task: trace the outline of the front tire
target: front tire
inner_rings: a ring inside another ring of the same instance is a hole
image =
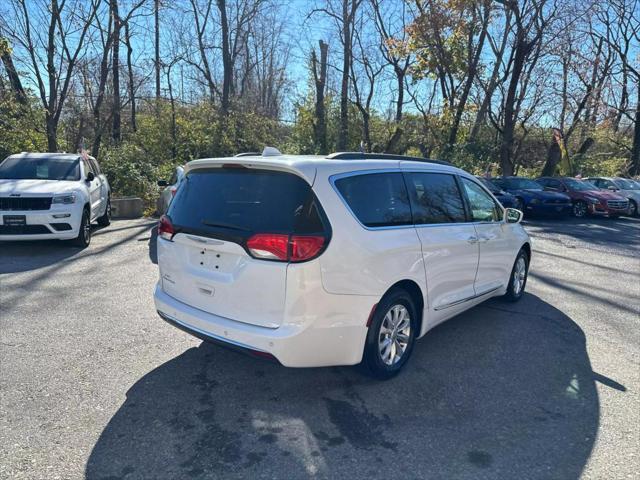
[[[503,298],[508,301],[513,302],[520,300],[524,293],[528,276],[529,262],[529,257],[525,250],[520,250],[513,266],[507,291]]]
[[[72,242],[75,246],[82,248],[88,247],[91,241],[91,229],[89,209],[85,209],[83,212],[81,223],[78,235]]]
[[[582,201],[578,201],[573,204],[573,215],[577,218],[585,218],[588,212],[588,207],[586,203]]]
[[[381,380],[389,379],[398,374],[408,360],[412,352],[417,332],[418,318],[414,300],[405,290],[394,290],[385,295],[376,308],[368,333],[365,346],[362,364],[370,375]]]
[[[111,205],[110,198],[108,198],[106,207],[104,215],[98,218],[97,221],[99,225],[105,227],[110,225],[111,221]]]

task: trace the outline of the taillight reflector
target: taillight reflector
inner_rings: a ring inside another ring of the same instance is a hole
[[[171,241],[175,233],[175,230],[168,216],[164,215],[159,219],[158,230],[158,236],[163,239]]]
[[[282,261],[299,262],[311,259],[318,255],[326,243],[324,236],[307,236],[276,234],[256,234],[247,240],[247,247],[252,256],[256,258]]]
[[[177,191],[177,187],[171,187],[171,193],[172,197],[175,196],[175,195]]]

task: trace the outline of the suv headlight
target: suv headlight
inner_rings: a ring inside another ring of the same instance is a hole
[[[600,200],[596,198],[587,196],[587,197],[584,198],[590,203],[593,204],[599,204],[600,202]]]
[[[74,194],[67,194],[65,195],[61,195],[53,197],[52,203],[55,204],[72,204],[76,202],[76,195]]]

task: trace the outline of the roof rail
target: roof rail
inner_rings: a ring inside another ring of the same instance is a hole
[[[234,157],[238,157],[255,156],[259,156],[262,154],[258,152],[243,152],[235,155],[234,156]]]
[[[453,166],[450,162],[439,160],[429,159],[421,157],[383,153],[372,153],[350,152],[337,152],[329,155],[325,158],[331,159],[352,160],[398,160],[413,161],[427,163],[431,163],[449,166]]]

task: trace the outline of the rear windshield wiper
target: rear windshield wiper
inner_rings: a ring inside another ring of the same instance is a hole
[[[214,222],[207,220],[202,220],[202,224],[207,226],[224,228],[236,230],[249,232],[250,230],[246,228],[231,224],[219,222]]]

